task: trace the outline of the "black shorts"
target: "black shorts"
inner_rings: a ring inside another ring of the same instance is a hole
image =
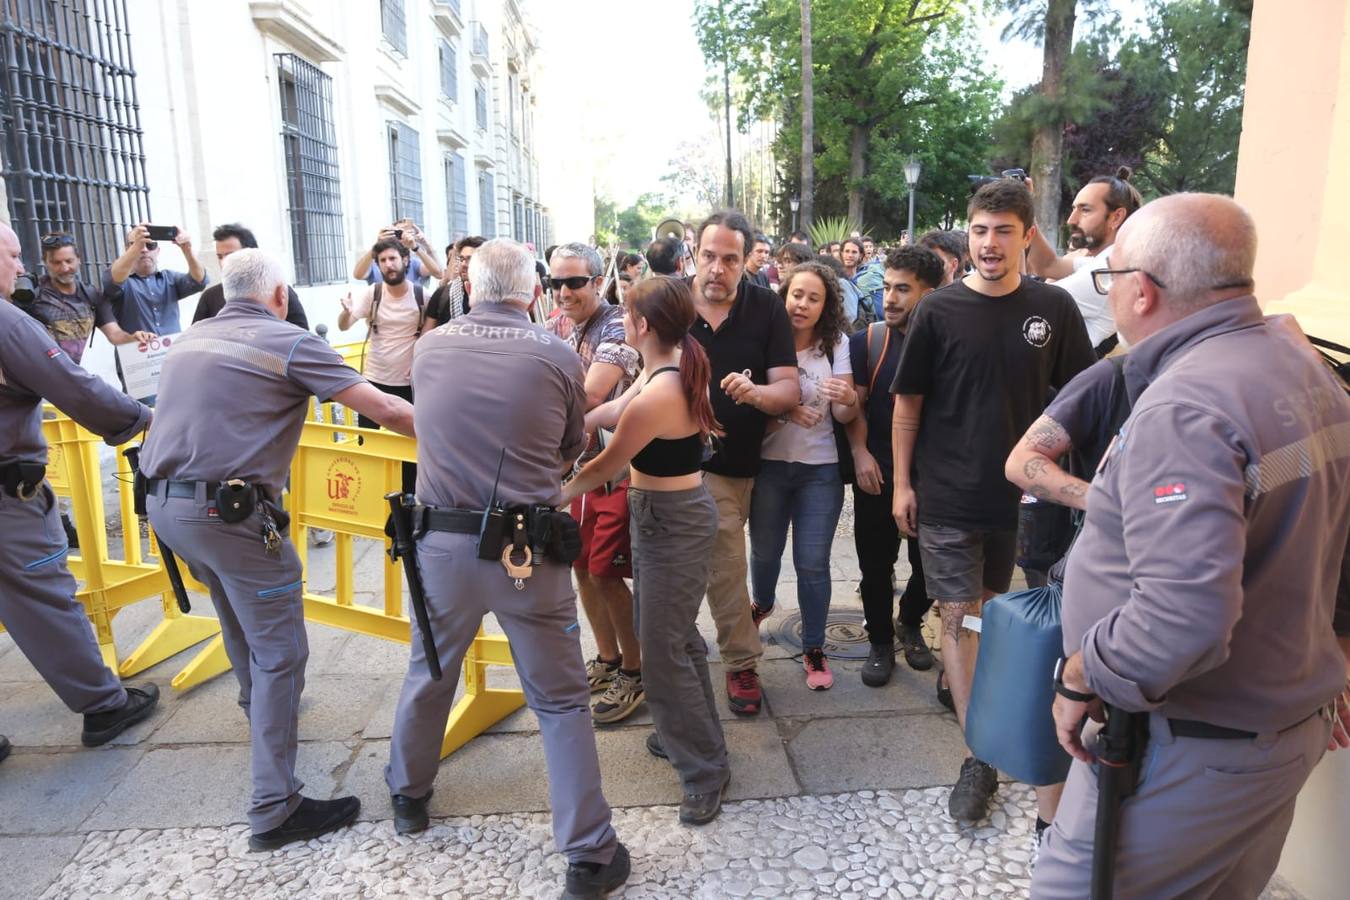
[[[919,525],[918,539],[928,594],[937,602],[966,602],[980,600],[986,590],[997,594],[1006,592],[1010,585],[1017,552],[1017,530],[969,530],[937,525]]]

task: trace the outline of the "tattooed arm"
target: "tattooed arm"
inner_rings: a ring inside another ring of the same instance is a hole
[[[1042,415],[1023,436],[1010,455],[1005,466],[1005,476],[1013,483],[1038,499],[1086,511],[1088,483],[1064,471],[1057,463],[1058,458],[1073,449],[1069,436],[1057,422],[1048,416]]]

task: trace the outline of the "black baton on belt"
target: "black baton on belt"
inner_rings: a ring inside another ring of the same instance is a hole
[[[180,611],[185,614],[190,613],[191,607],[176,557],[171,549],[167,547],[156,530],[154,534],[158,551]],[[138,517],[147,516],[146,499],[146,479],[140,474],[139,459],[141,448],[138,443],[127,448],[122,452],[128,462],[134,477],[134,510]]]
[[[1134,793],[1137,786],[1141,758],[1147,738],[1147,714],[1133,713],[1105,704],[1106,724],[1098,736],[1098,796],[1095,825],[1090,900],[1111,900],[1113,895],[1115,866],[1120,810],[1123,801]]]
[[[415,543],[413,539],[412,510],[416,502],[413,495],[400,492],[392,492],[384,496],[390,505],[393,528],[392,542],[389,554],[393,561],[402,560],[410,598],[410,603],[421,633],[424,652],[431,677],[435,680],[441,680],[443,674],[429,620],[423,585],[415,556]]]

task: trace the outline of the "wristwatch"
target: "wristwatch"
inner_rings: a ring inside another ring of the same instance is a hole
[[[1053,690],[1058,694],[1076,702],[1086,703],[1097,699],[1097,695],[1090,693],[1085,693],[1074,690],[1066,686],[1061,678],[1067,661],[1066,657],[1060,656],[1056,662],[1053,675]]]

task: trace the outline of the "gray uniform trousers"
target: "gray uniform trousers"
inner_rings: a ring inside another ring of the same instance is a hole
[[[609,805],[604,797],[589,705],[590,696],[580,644],[575,600],[569,567],[552,561],[536,567],[519,592],[499,562],[477,559],[475,535],[429,532],[417,544],[417,557],[426,595],[428,614],[444,675],[440,682],[431,679],[416,618],[412,621],[410,664],[397,708],[386,780],[391,793],[420,798],[431,790],[440,764],[440,750],[465,654],[487,612],[493,613],[510,641],[515,667],[528,705],[538,718],[546,759],[556,847],[572,862],[608,863],[618,847]]]
[[[240,687],[239,703],[250,723],[252,788],[248,819],[254,834],[279,826],[299,806],[302,784],[295,774],[299,707],[309,647],[303,617],[301,564],[286,534],[278,554],[267,554],[261,536],[261,522],[257,511],[241,523],[227,524],[211,514],[200,484],[197,498],[168,498],[151,496],[147,501],[149,518],[157,534],[199,581],[207,586],[221,626],[224,645]]]
[[[26,502],[0,490],[0,619],[19,648],[62,701],[77,714],[99,713],[121,708],[128,699],[119,679],[104,663],[84,608],[75,599],[76,583],[66,564],[67,542],[52,489],[45,481],[34,498]]]
[[[1329,721],[1320,714],[1282,732],[1241,741],[1173,737],[1164,717],[1153,712],[1138,792],[1122,803],[1114,895],[1123,898],[1220,898],[1224,900],[1255,900],[1273,875],[1293,818],[1297,794],[1326,749],[1330,733]],[[1052,826],[1044,835],[1032,883],[1032,900],[1081,900],[1089,891],[1098,792],[1095,768],[1075,760]]]
[[[705,485],[680,491],[647,491],[630,488],[628,495],[633,566],[633,610],[642,653],[644,691],[654,724],[668,758],[678,772],[685,793],[705,793],[719,790],[729,779],[726,745],[708,670],[706,643],[695,623],[706,590],[712,549],[718,528],[718,508]]]

